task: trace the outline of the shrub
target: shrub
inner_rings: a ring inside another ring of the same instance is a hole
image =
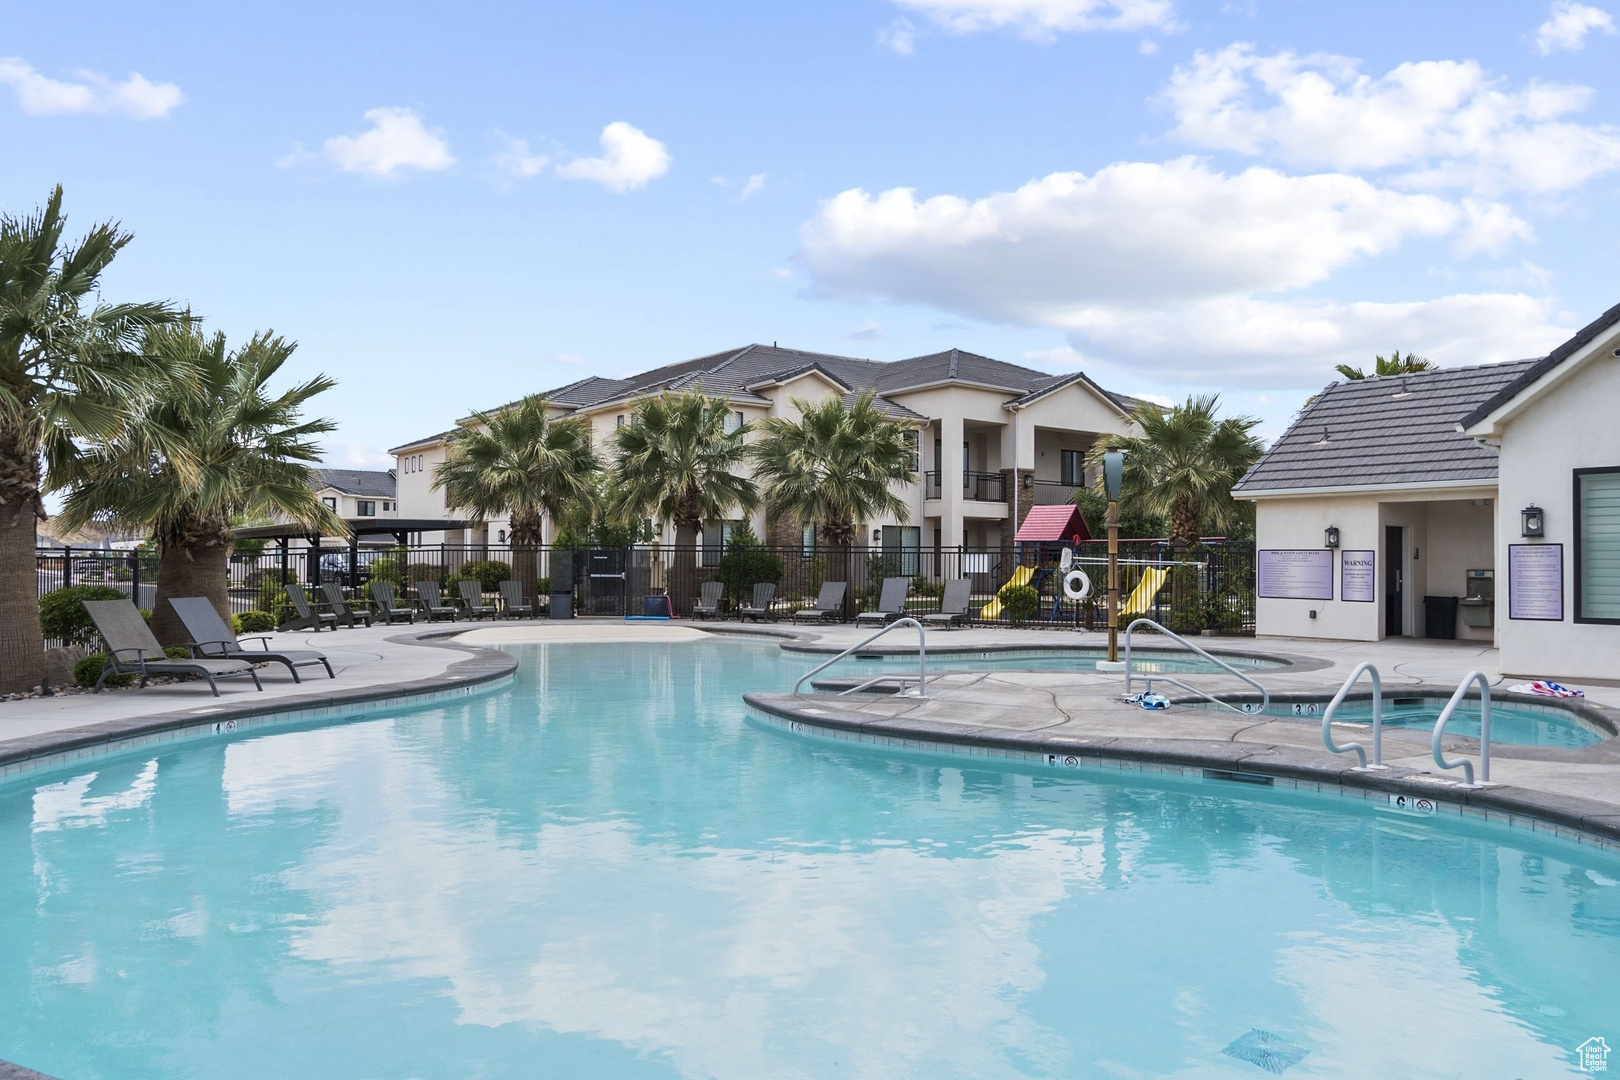
[[[782,564],[757,538],[748,524],[744,522],[732,531],[723,554],[716,569],[716,577],[725,583],[726,591],[734,596],[740,597],[756,583],[779,582],[782,575]]]
[[[39,599],[41,629],[45,639],[58,639],[67,644],[87,644],[95,638],[95,628],[83,606],[84,601],[125,599],[127,595],[114,587],[103,585],[80,585],[55,590]]]
[[[403,590],[406,584],[405,553],[403,549],[393,549],[386,553],[373,556],[365,564],[368,581],[383,581],[392,585],[397,592]]]
[[[236,617],[239,626],[238,633],[259,634],[273,632],[279,624],[271,612],[262,610],[250,610]]]
[[[442,569],[438,564],[421,562],[419,563],[410,563],[406,568],[406,577],[410,585],[423,580],[431,581],[438,580],[442,573]]]
[[[94,687],[106,662],[107,657],[105,653],[97,652],[88,655],[75,663],[73,670],[73,680],[76,685],[82,687]],[[137,675],[111,676],[104,685],[111,686],[132,686],[138,679]],[[170,646],[165,649],[165,656],[175,659],[186,659],[190,657],[190,651],[181,646]]]
[[[484,593],[498,591],[500,583],[512,577],[511,568],[505,563],[493,560],[475,560],[464,563],[459,570],[459,578],[478,580]]]
[[[549,577],[541,577],[536,579],[536,583],[535,587],[537,598],[544,600],[547,596],[550,590],[551,581]]]
[[[1003,613],[1014,622],[1021,621],[1035,612],[1040,603],[1040,596],[1033,587],[1026,585],[1013,585],[1009,583],[1001,588],[997,594],[1003,605]]]

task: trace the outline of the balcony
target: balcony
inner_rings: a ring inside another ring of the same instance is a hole
[[[1079,485],[1050,481],[1035,480],[1034,485],[1033,504],[1038,505],[1049,505],[1073,503],[1075,493],[1081,489]]]
[[[967,501],[984,502],[1005,502],[1004,477],[999,473],[968,473],[962,473],[962,498]],[[942,497],[942,477],[940,471],[925,473],[926,499],[938,499]]]

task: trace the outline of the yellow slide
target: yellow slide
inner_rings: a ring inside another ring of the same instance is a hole
[[[1161,589],[1169,573],[1169,568],[1149,568],[1144,571],[1143,577],[1120,610],[1120,616],[1132,616],[1144,614],[1151,609],[1157,592]]]
[[[1028,585],[1034,573],[1034,568],[1027,566],[1018,566],[1007,585]],[[979,612],[978,617],[985,619],[995,619],[1002,613],[1003,604],[999,595]]]

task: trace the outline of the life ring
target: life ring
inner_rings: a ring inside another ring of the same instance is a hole
[[[1070,569],[1064,576],[1062,583],[1065,597],[1072,601],[1081,601],[1085,599],[1091,594],[1092,584],[1089,578],[1084,571],[1078,568]]]

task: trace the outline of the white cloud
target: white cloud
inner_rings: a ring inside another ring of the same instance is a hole
[[[878,32],[878,40],[881,45],[902,56],[908,56],[913,53],[916,33],[915,26],[907,19],[897,19],[888,27]]]
[[[515,179],[527,179],[539,175],[550,161],[549,155],[532,153],[528,141],[501,133],[497,133],[506,148],[491,157],[491,163],[502,176]]]
[[[1543,56],[1559,51],[1577,51],[1584,48],[1586,34],[1593,30],[1599,30],[1612,35],[1615,29],[1611,15],[1602,9],[1568,0],[1557,0],[1551,6],[1549,18],[1536,29],[1536,45]]]
[[[739,202],[744,201],[764,190],[766,186],[768,173],[758,173],[750,176],[744,186],[738,198]]]
[[[599,139],[603,152],[601,157],[577,159],[556,169],[557,174],[565,178],[592,181],[618,193],[638,188],[669,171],[671,159],[664,144],[625,122],[615,121],[604,128]]]
[[[1190,64],[1176,68],[1162,97],[1177,118],[1172,136],[1201,147],[1276,157],[1292,163],[1350,170],[1394,170],[1404,185],[1430,189],[1457,186],[1486,191],[1513,189],[1543,193],[1569,189],[1620,166],[1620,134],[1610,125],[1581,125],[1561,118],[1586,108],[1594,94],[1588,87],[1537,83],[1512,91],[1472,61],[1405,62],[1377,79],[1359,72],[1356,60],[1328,55],[1257,55],[1251,45],[1238,43],[1212,54],[1198,52]]]
[[[154,83],[135,72],[120,83],[94,72],[81,70],[75,73],[81,82],[54,80],[39,73],[32,66],[18,58],[0,58],[0,83],[11,87],[23,112],[32,115],[87,113],[117,113],[138,120],[159,119],[183,102],[185,98],[176,84]]]
[[[395,466],[395,458],[381,447],[362,443],[346,443],[327,447],[323,457],[323,465],[334,468],[365,469],[389,469]]]
[[[402,168],[436,171],[448,168],[455,162],[441,131],[428,129],[411,109],[382,107],[369,110],[363,115],[373,126],[357,136],[337,136],[327,139],[324,144],[325,157],[344,171],[367,173],[376,176],[387,176]]]
[[[1012,29],[1033,40],[1050,40],[1059,32],[1158,30],[1168,32],[1179,29],[1172,0],[894,0],[899,5],[923,16],[949,32],[963,34],[999,29]]]
[[[1450,235],[1466,220],[1460,208],[1435,196],[1385,191],[1357,177],[1334,174],[1293,177],[1259,167],[1228,177],[1197,159],[1186,158],[1162,164],[1120,163],[1093,174],[1059,173],[972,202],[949,195],[919,200],[911,189],[894,189],[874,196],[855,188],[826,201],[802,231],[802,256],[825,293],[854,298],[878,297],[929,304],[960,314],[998,321],[1062,327],[1097,304],[1182,302],[1237,293],[1293,289],[1315,284],[1349,263],[1393,250],[1409,237]]]
[[[882,325],[875,321],[868,320],[852,330],[846,336],[851,339],[862,341],[874,340],[880,337],[883,332]]]

